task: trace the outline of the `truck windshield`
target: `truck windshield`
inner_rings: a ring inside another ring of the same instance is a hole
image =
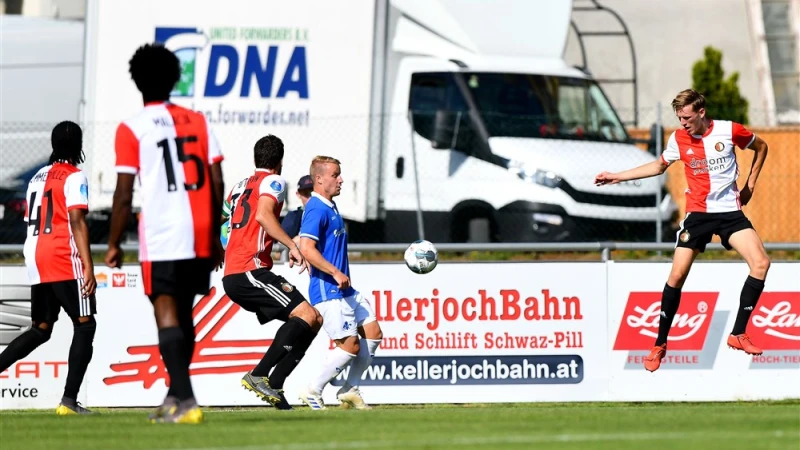
[[[491,137],[514,137],[568,139],[609,142],[626,142],[628,138],[626,131],[610,103],[594,81],[577,78],[525,74],[465,72],[461,74]],[[413,75],[410,108],[416,113],[431,113],[435,111],[466,112],[467,104],[456,84],[452,73],[419,73]]]

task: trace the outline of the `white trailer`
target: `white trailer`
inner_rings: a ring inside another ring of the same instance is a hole
[[[284,175],[292,184],[306,171],[313,155],[324,154],[340,158],[346,184],[337,202],[348,223],[352,241],[405,242],[423,236],[436,242],[469,241],[599,240],[616,238],[654,240],[657,221],[668,222],[676,207],[663,188],[663,179],[650,179],[599,189],[592,184],[594,174],[604,170],[618,170],[651,161],[655,157],[634,147],[610,102],[588,74],[567,65],[563,58],[571,14],[571,1],[529,0],[366,0],[326,1],[116,0],[112,2],[89,0],[87,9],[83,120],[90,134],[93,204],[108,209],[115,184],[113,145],[115,125],[141,108],[141,99],[127,72],[127,62],[137,47],[146,42],[160,41],[179,55],[184,73],[174,92],[173,102],[204,112],[219,139],[226,157],[223,168],[228,186],[252,171],[252,143],[271,132],[285,141]]]

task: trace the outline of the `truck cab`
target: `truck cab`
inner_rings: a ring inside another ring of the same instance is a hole
[[[619,171],[653,161],[655,157],[635,146],[600,86],[585,73],[556,59],[527,59],[477,58],[469,62],[420,57],[404,59],[399,65],[393,105],[406,105],[405,115],[393,114],[386,148],[385,193],[386,233],[390,240],[407,240],[418,235],[417,227],[408,225],[422,218],[425,238],[441,242],[595,241],[620,239],[655,240],[656,221],[668,222],[677,208],[658,177],[599,188],[593,185],[594,176],[604,170]]]

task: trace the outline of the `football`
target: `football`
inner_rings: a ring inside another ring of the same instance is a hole
[[[412,271],[418,274],[426,274],[434,270],[438,262],[438,251],[432,243],[426,240],[417,240],[410,244],[405,252],[404,257],[407,267]]]

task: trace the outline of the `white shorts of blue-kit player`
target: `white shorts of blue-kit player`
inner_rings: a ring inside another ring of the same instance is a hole
[[[361,293],[358,292],[353,295],[345,298],[327,300],[314,305],[323,318],[323,327],[331,339],[337,340],[352,336],[356,336],[358,333],[357,328],[377,320],[372,306],[369,302]]]

